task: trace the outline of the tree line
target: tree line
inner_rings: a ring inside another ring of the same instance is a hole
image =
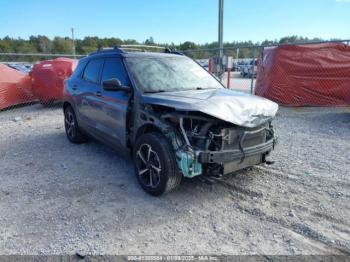
[[[217,55],[218,51],[210,49],[215,49],[219,46],[217,42],[202,44],[197,44],[191,41],[187,41],[177,45],[173,43],[168,44],[156,43],[152,37],[148,38],[142,43],[132,39],[121,40],[123,39],[113,37],[111,38],[87,37],[74,41],[76,55],[86,55],[103,47],[110,47],[131,44],[140,44],[166,46],[174,50],[179,50],[183,51],[188,55],[197,59],[211,57]],[[55,37],[51,39],[46,36],[39,35],[37,36],[31,36],[27,39],[6,37],[0,38],[0,53],[33,53],[44,54],[73,54],[73,42],[71,38],[67,37]],[[260,45],[258,46],[275,45],[289,43],[291,44],[300,42],[323,41],[320,37],[311,39],[305,37],[295,36],[289,36],[276,40],[266,40],[262,42],[242,41],[228,42],[224,43],[224,47],[231,47],[224,51],[225,55],[236,57],[238,53],[239,58],[250,58],[254,56],[258,56],[259,50],[254,50],[251,46]],[[21,57],[0,55],[0,61],[34,61],[46,59],[48,57],[31,56]],[[238,52],[236,48],[240,47]]]

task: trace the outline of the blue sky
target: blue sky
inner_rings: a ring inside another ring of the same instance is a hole
[[[85,36],[116,37],[123,39],[134,39],[142,41],[151,36],[158,42],[179,43],[188,40],[200,43],[217,41],[217,30],[218,0],[95,0],[61,0],[57,1],[39,0],[0,0],[0,37],[6,36],[27,38],[31,35],[64,36],[69,36],[71,27],[75,28],[77,39]],[[225,7],[224,38],[225,42],[246,40],[261,41],[267,39],[271,40],[290,35],[299,35],[309,37],[335,38],[350,39],[350,0],[225,0]]]

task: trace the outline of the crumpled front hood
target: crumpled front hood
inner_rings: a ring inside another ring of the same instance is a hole
[[[223,89],[194,90],[148,94],[143,94],[143,103],[161,105],[171,107],[181,111],[198,111],[225,121],[230,122],[236,125],[250,128],[258,126],[266,122],[275,116],[278,110],[278,104],[264,98],[251,95],[222,88]]]

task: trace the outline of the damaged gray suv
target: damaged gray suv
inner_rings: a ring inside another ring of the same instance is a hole
[[[147,193],[157,196],[175,189],[180,183],[182,177],[192,178],[198,176],[209,179],[216,179],[241,169],[266,162],[266,156],[273,150],[276,140],[271,122],[278,109],[278,105],[266,99],[225,89],[219,81],[193,60],[180,53],[167,49],[163,52],[145,52],[144,47],[127,46],[96,51],[80,61],[72,77],[65,82],[64,108],[65,128],[68,139],[73,143],[84,143],[90,137],[103,142],[120,151],[132,153],[136,176],[141,186]]]

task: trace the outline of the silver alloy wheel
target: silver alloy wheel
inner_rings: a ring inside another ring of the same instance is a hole
[[[152,148],[149,144],[142,144],[136,154],[136,165],[139,177],[143,184],[148,187],[155,188],[159,185],[160,181],[161,171],[161,164],[158,155]]]
[[[65,115],[65,119],[66,131],[68,135],[70,138],[74,138],[75,134],[75,122],[74,117],[72,112],[68,111]]]

